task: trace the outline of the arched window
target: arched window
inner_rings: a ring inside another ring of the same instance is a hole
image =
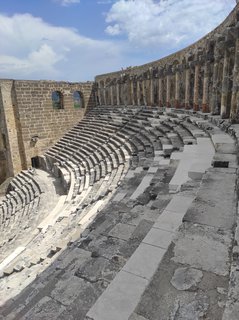
[[[55,91],[53,92],[52,93],[52,104],[54,109],[62,109],[64,108],[63,103],[63,94],[59,91]]]
[[[84,102],[82,93],[78,91],[76,91],[73,93],[74,107],[75,108],[84,108]]]

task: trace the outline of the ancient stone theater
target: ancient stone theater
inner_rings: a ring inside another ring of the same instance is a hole
[[[239,320],[239,230],[238,199],[239,79],[239,3],[235,8],[221,25],[194,44],[160,60],[110,73],[96,76],[94,82],[74,83],[50,81],[0,80],[0,316],[2,320],[198,320]]]

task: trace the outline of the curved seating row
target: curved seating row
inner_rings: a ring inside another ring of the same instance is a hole
[[[142,181],[150,185],[154,180],[154,173],[159,167],[163,170],[158,158],[168,157],[175,150],[182,150],[185,144],[188,144],[189,138],[196,141],[196,134],[200,134],[197,123],[189,122],[187,117],[178,118],[172,117],[155,108],[148,109],[144,108],[131,108],[99,107],[89,111],[81,122],[76,125],[45,153],[46,167],[55,172],[61,172],[65,177],[68,188],[68,196],[64,207],[44,231],[40,232],[14,260],[3,271],[5,276],[3,280],[6,287],[11,280],[11,275],[17,277],[16,272],[22,271],[20,288],[24,288],[24,281],[28,281],[29,277],[34,278],[35,273],[41,274],[45,267],[49,266],[51,259],[61,254],[68,244],[78,239],[84,229],[94,218],[97,213],[108,201],[109,205],[114,202],[112,196],[129,170],[134,171],[135,177],[139,171],[138,179],[134,181],[135,190],[131,190],[129,195],[127,187],[121,193],[126,193],[125,197],[131,201],[136,197]],[[121,212],[115,223],[123,223]],[[124,200],[117,202],[117,207],[124,206]],[[147,170],[151,165],[156,166],[155,171]],[[114,212],[114,206],[107,208]],[[150,175],[150,180],[144,179]],[[119,230],[123,225],[119,225]],[[128,225],[129,229],[133,227]]]
[[[30,171],[22,171],[12,179],[5,197],[0,204],[0,219],[1,241],[1,245],[7,242],[15,237],[19,231],[20,224],[22,228],[27,225],[30,219],[34,217],[38,208],[41,194],[43,192],[34,177],[33,173]]]
[[[71,178],[67,200],[68,204],[42,236],[41,232],[17,258],[12,268],[7,269],[8,274],[15,272],[14,265],[27,269],[26,275],[31,275],[42,272],[45,259],[48,266],[49,260],[64,250],[68,244],[79,238],[84,226],[90,223],[104,204],[104,200],[114,203],[111,196],[119,185],[129,169],[135,172],[135,177],[139,171],[138,179],[135,179],[135,190],[130,190],[129,196],[127,187],[123,190],[126,194],[125,198],[133,200],[137,195],[137,190],[143,180],[149,184],[153,182],[154,173],[160,167],[160,163],[154,164],[158,154],[162,157],[168,157],[175,150],[181,150],[189,142],[186,138],[196,141],[195,133],[199,131],[197,123],[189,122],[187,118],[173,118],[157,109],[133,108],[128,112],[125,108],[105,107],[90,110],[83,120],[71,130],[51,148],[45,154],[47,165],[53,172],[55,167],[59,167],[62,171],[67,171]],[[125,222],[121,219],[121,212],[115,223],[120,223],[118,231]],[[156,166],[155,171],[146,170],[151,166]],[[149,175],[153,178],[149,181],[143,179]],[[121,200],[116,203],[120,208]],[[114,206],[107,208],[113,210]],[[142,165],[142,171],[138,170]],[[132,226],[127,225],[129,230]],[[125,202],[122,201],[122,208]],[[125,238],[122,242],[126,242]]]
[[[170,155],[173,150],[180,150],[186,142],[185,137],[195,139],[192,133],[190,136],[190,130],[198,130],[197,125],[189,122],[185,119],[171,118],[155,108],[150,109],[140,108],[133,108],[129,110],[126,108],[118,108],[100,107],[89,111],[81,122],[75,126],[67,133],[51,148],[46,152],[45,156],[48,168],[52,170],[60,168],[61,172],[68,172],[67,177],[70,177],[70,184],[68,180],[69,193],[67,199],[69,212],[86,210],[90,206],[114,191],[130,167],[133,169],[142,164],[148,159],[153,159],[155,155],[155,151],[161,151],[165,157]],[[25,176],[25,183],[31,191],[28,200],[32,199],[33,190],[36,191],[37,187],[31,184]],[[13,188],[12,192],[18,193],[17,186],[21,185],[17,176],[13,182]],[[10,213],[10,208],[15,206],[15,202],[7,205]],[[27,205],[24,204],[26,212],[21,215],[27,214]],[[9,220],[8,224],[13,223]]]

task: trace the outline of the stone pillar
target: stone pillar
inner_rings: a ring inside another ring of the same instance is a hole
[[[124,80],[123,80],[121,83],[121,102],[123,105],[127,105],[128,104],[127,100],[128,101],[127,84]]]
[[[131,104],[131,92],[130,85],[130,81],[128,78],[124,84],[124,88],[125,88],[124,92],[125,100],[124,98],[124,103],[126,106]]]
[[[195,111],[199,111],[199,77],[200,67],[198,63],[195,65],[194,84],[194,89],[193,106],[193,110]]]
[[[102,98],[101,97],[102,93],[101,84],[99,81],[98,86],[98,99],[99,105],[102,105]]]
[[[239,123],[239,31],[238,29],[237,34],[235,49],[235,58],[233,72],[233,84],[232,91],[231,104],[231,108],[230,117],[233,123],[234,122]]]
[[[120,91],[119,84],[119,80],[116,80],[116,104],[119,105],[120,105]]]
[[[169,74],[167,74],[166,79],[166,107],[169,108],[171,107],[170,92],[171,79],[171,75]]]
[[[150,79],[149,82],[150,82],[149,87],[149,104],[150,106],[154,106],[154,84],[153,73],[153,69],[151,68],[150,67],[149,72]]]
[[[189,67],[186,68],[185,81],[185,109],[190,109],[190,81],[191,71]]]
[[[146,91],[146,81],[148,80],[144,79],[143,78],[142,85],[142,89],[143,99],[143,103],[146,107],[147,106]]]
[[[230,60],[229,51],[226,47],[225,49],[224,55],[223,70],[222,84],[221,103],[221,117],[224,118],[228,118],[229,116],[230,110],[228,98],[229,88],[229,68]]]
[[[111,84],[110,89],[110,96],[111,104],[113,107],[114,103],[113,90],[113,84]]]
[[[106,82],[104,82],[103,95],[104,106],[105,105],[107,105],[106,98]]]
[[[137,78],[137,105],[140,106],[141,105],[141,101],[140,96],[141,96],[140,87],[140,80],[141,79]]]
[[[163,107],[163,81],[161,76],[159,74],[158,85],[158,103],[160,108]]]
[[[135,101],[134,88],[134,79],[131,75],[130,80],[130,87],[131,97],[131,101],[132,105],[135,105]]]
[[[209,76],[210,66],[209,62],[206,62],[205,64],[204,71],[203,88],[203,93],[202,108],[202,112],[205,113],[209,113]]]
[[[213,72],[212,81],[212,97],[211,99],[210,110],[213,115],[219,114],[218,104],[219,100],[218,89],[219,68],[219,55],[215,53],[214,56]]]
[[[179,93],[180,81],[180,77],[179,72],[180,71],[176,70],[175,79],[175,107],[176,109],[180,108],[180,103],[179,99],[180,99]]]

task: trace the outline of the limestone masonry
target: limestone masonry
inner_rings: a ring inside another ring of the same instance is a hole
[[[188,48],[157,61],[108,74],[96,76],[95,82],[75,83],[48,81],[0,80],[0,320],[239,320],[239,213],[238,166],[239,144],[239,3],[234,10],[219,27]]]
[[[1,132],[0,141],[0,159],[1,163],[0,176],[1,183],[5,178],[13,175],[31,166],[31,158],[40,155],[56,142],[60,137],[74,125],[83,118],[85,111],[95,105],[94,88],[94,84],[90,82],[86,83],[76,83],[49,81],[2,80],[0,80],[0,128]],[[61,92],[63,96],[64,109],[54,109],[52,106],[52,92],[57,91]],[[84,108],[74,108],[73,93],[76,91],[82,92],[82,96],[84,100]]]

